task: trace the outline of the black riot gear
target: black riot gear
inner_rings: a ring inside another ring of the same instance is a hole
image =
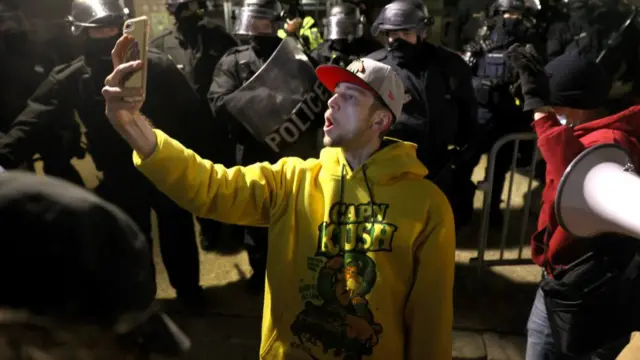
[[[29,35],[27,22],[16,2],[9,2],[0,0],[0,80],[0,133],[7,131],[16,118],[23,110],[35,91],[46,78],[47,73],[54,68],[56,60],[54,55],[32,40]],[[81,137],[81,130],[72,113],[65,112],[57,114],[55,125],[43,131],[47,136],[37,143],[37,151],[39,158],[43,163],[43,170],[48,175],[62,178],[83,186],[82,178],[70,162],[72,157],[83,158],[85,149],[80,145]],[[32,168],[31,159],[27,159],[27,167]]]
[[[67,19],[71,26],[71,31],[78,36],[85,28],[94,27],[103,27],[108,26],[121,27],[128,17],[129,11],[120,0],[73,0],[71,12]]]
[[[236,19],[235,27],[233,33],[236,35],[252,36],[259,35],[276,36],[279,25],[280,15],[282,11],[280,4],[277,0],[245,0]],[[267,20],[271,22],[270,26],[265,26],[259,22],[262,20]]]
[[[101,75],[108,75],[107,68],[111,62],[110,57],[111,52],[121,34],[121,32],[111,37],[105,38],[96,38],[90,37],[86,30],[87,28],[110,27],[121,29],[129,14],[129,10],[123,5],[122,0],[74,0],[71,8],[71,12],[67,19],[71,27],[71,31],[74,35],[83,37],[83,42],[84,53],[90,61],[99,60],[104,63]]]
[[[467,52],[464,57],[471,67],[473,74],[473,83],[478,105],[478,130],[480,134],[474,146],[476,152],[475,157],[471,163],[475,166],[479,160],[482,152],[489,151],[494,144],[500,137],[515,132],[527,131],[529,127],[531,114],[523,112],[518,100],[513,95],[511,89],[516,87],[517,78],[515,70],[508,60],[505,54],[512,45],[518,43],[533,44],[537,49],[541,46],[536,29],[532,26],[527,24],[528,17],[511,17],[505,16],[505,12],[516,10],[503,10],[487,21],[476,42],[465,48]],[[512,144],[506,144],[496,155],[492,186],[492,195],[490,200],[491,222],[495,225],[501,225],[502,217],[500,207],[502,190],[510,167],[513,150]],[[530,148],[518,149],[523,158],[531,158],[527,155],[522,155],[524,149],[529,152]]]
[[[325,39],[330,40],[347,39],[351,40],[362,37],[364,32],[364,28],[365,18],[360,12],[359,8],[352,4],[345,3],[331,7],[329,18],[324,19],[325,31]]]
[[[321,64],[335,64],[346,67],[353,61],[369,54],[381,48],[383,46],[375,40],[364,37],[364,29],[365,17],[356,5],[346,3],[332,7],[329,18],[324,19],[325,27],[325,41],[312,51],[311,56],[313,58]]]
[[[373,25],[371,30],[373,35],[377,36],[380,31],[389,31],[414,29],[419,33],[423,33],[427,28],[433,24],[433,21],[426,11],[426,6],[422,5],[418,6],[416,1],[399,0],[389,4],[381,11]]]
[[[494,10],[498,12],[514,12],[523,13],[526,9],[526,5],[524,0],[498,0],[494,5]]]
[[[202,125],[209,127],[209,140],[204,153],[198,154],[216,163],[230,167],[234,166],[235,146],[230,140],[227,125],[223,119],[213,117],[207,100],[207,96],[213,77],[216,65],[225,53],[239,44],[223,27],[204,14],[207,3],[203,0],[166,0],[167,11],[176,19],[174,27],[165,30],[150,42],[150,46],[167,54],[187,78],[200,97],[200,104],[199,113],[202,119]],[[211,250],[219,241],[225,225],[210,219],[197,218],[200,226],[200,237],[203,250]]]

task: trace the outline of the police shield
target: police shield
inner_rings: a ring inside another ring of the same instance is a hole
[[[304,158],[318,156],[320,145],[318,139],[318,132],[322,125],[327,101],[331,94],[317,79],[314,68],[299,42],[292,38],[286,37],[262,68],[246,83],[238,90],[224,99],[225,108],[240,121],[258,141],[265,143],[280,157],[287,156],[295,156]]]

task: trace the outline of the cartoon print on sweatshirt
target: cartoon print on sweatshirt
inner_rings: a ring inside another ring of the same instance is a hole
[[[291,345],[302,350],[311,347],[320,347],[325,354],[331,352],[334,357],[346,359],[360,359],[364,356],[372,355],[375,347],[381,341],[380,336],[383,332],[383,326],[375,321],[373,313],[370,309],[367,297],[375,286],[377,275],[375,261],[366,253],[375,252],[391,252],[393,238],[398,226],[384,222],[390,205],[379,203],[349,204],[340,202],[331,205],[329,221],[320,223],[316,255],[308,258],[308,269],[314,273],[315,284],[301,286],[301,292],[304,308],[290,327],[298,342]]]

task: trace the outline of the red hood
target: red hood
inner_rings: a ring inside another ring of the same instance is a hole
[[[574,133],[576,137],[581,138],[591,133],[601,129],[617,130],[623,132],[633,138],[640,138],[640,105],[630,107],[630,108],[624,111],[604,118],[579,125],[574,127]]]

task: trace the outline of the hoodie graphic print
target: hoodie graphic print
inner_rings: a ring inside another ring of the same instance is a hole
[[[415,145],[389,139],[386,146],[377,152],[361,167],[351,170],[340,149],[324,148],[319,159],[284,158],[275,164],[262,163],[229,169],[202,159],[157,129],[158,145],[154,155],[143,161],[134,154],[134,163],[156,186],[180,205],[197,215],[240,225],[269,226],[269,242],[260,359],[451,359],[452,298],[455,243],[453,217],[447,200],[436,186],[423,178],[428,172],[415,156]]]

